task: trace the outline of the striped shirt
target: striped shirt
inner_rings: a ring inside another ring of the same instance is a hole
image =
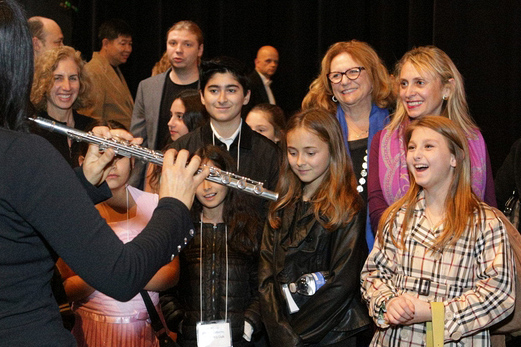
[[[362,294],[369,307],[369,313],[377,324],[378,328],[370,346],[425,346],[425,322],[406,326],[392,326],[378,321],[378,315],[383,303],[392,297],[406,293],[429,302],[443,302],[445,307],[445,346],[490,346],[490,336],[487,328],[505,318],[513,311],[515,298],[514,258],[507,236],[506,230],[501,220],[486,204],[482,203],[483,212],[481,220],[476,220],[475,224],[452,246],[447,246],[441,251],[432,252],[432,246],[442,231],[443,226],[432,231],[425,215],[424,191],[420,191],[410,226],[404,234],[405,242],[404,249],[397,248],[393,243],[387,227],[384,231],[383,245],[376,243],[365,264],[361,274]],[[401,242],[399,234],[405,215],[405,206],[396,216],[396,227],[391,231],[399,246]]]

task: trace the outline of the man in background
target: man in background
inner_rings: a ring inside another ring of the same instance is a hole
[[[277,50],[271,46],[263,46],[258,51],[255,61],[255,70],[248,76],[251,83],[251,98],[248,107],[250,109],[254,107],[255,105],[263,103],[276,104],[276,100],[271,88],[272,78],[277,70],[279,62],[279,55]]]
[[[31,34],[35,59],[42,53],[55,47],[63,46],[63,40],[64,36],[60,27],[54,20],[48,18],[37,16],[35,16],[28,19],[28,23]]]
[[[167,32],[166,52],[171,67],[164,73],[148,78],[140,82],[136,96],[136,103],[132,116],[131,131],[134,136],[143,138],[143,146],[152,149],[162,149],[167,143],[169,137],[168,122],[171,118],[170,109],[175,97],[184,89],[199,89],[199,72],[198,68],[204,48],[203,33],[196,23],[187,20],[175,23]],[[145,164],[136,162],[130,184],[137,187],[143,187],[145,172]]]
[[[95,102],[94,106],[88,109],[79,110],[78,112],[102,121],[113,120],[120,122],[129,130],[134,102],[126,81],[119,67],[122,64],[126,63],[132,51],[132,33],[129,25],[121,19],[112,19],[102,24],[99,29],[98,33],[98,37],[101,47],[99,52],[94,52],[91,60],[84,67],[91,79],[93,92],[95,98]]]

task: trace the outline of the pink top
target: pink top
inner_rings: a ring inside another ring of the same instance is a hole
[[[142,298],[139,294],[127,302],[121,302],[111,298],[96,290],[88,297],[82,300],[73,303],[73,310],[80,308],[88,312],[100,315],[119,317],[130,317],[129,322],[133,318],[141,320],[148,318],[148,313]],[[125,243],[129,242],[139,234],[145,227],[151,218],[154,210],[158,203],[158,195],[142,191],[130,186],[127,186],[128,191],[135,200],[137,209],[135,217],[125,221],[113,222],[108,224],[119,238]],[[149,291],[149,294],[155,306],[157,306],[159,299],[159,293]],[[106,207],[102,205],[96,205],[102,217],[107,216]]]

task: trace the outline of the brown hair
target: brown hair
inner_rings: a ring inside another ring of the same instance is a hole
[[[275,132],[275,136],[280,139],[284,137],[286,125],[286,121],[285,117],[284,112],[279,106],[266,103],[261,103],[263,104],[258,104],[251,109],[249,112],[258,111],[268,114],[268,121],[274,128]]]
[[[443,102],[441,115],[446,117],[452,120],[468,134],[472,134],[474,129],[478,128],[469,113],[469,110],[465,95],[463,78],[453,62],[445,52],[434,46],[425,46],[412,49],[405,54],[396,65],[395,74],[397,81],[399,81],[401,71],[404,65],[408,62],[412,64],[418,72],[428,75],[440,80],[442,86],[449,86],[452,91],[447,100]],[[407,111],[398,97],[396,105],[396,110],[391,122],[388,126],[389,130],[394,130],[408,118]],[[454,80],[453,85],[449,81]]]
[[[372,100],[378,107],[385,108],[391,105],[394,101],[394,95],[391,80],[387,69],[373,48],[367,43],[355,40],[344,42],[338,42],[329,47],[322,61],[320,75],[310,84],[309,91],[302,103],[302,109],[304,110],[317,107],[322,108],[333,114],[336,112],[336,105],[332,100],[333,93],[330,82],[327,76],[330,72],[331,62],[338,55],[344,53],[348,53],[352,58],[363,66],[369,75],[373,85],[371,94]]]
[[[171,66],[168,56],[166,51],[165,51],[162,56],[160,60],[155,64],[152,70],[151,75],[152,76],[158,75],[167,71]]]
[[[356,189],[356,181],[351,162],[347,155],[340,127],[335,117],[321,109],[310,109],[294,115],[289,121],[287,127],[287,134],[298,128],[303,128],[318,136],[323,141],[328,144],[330,159],[329,167],[320,185],[310,200],[313,204],[315,217],[327,230],[334,230],[349,223],[355,214],[362,209],[363,203],[361,198]],[[269,215],[269,222],[272,228],[278,228],[282,225],[278,212],[288,206],[297,202],[302,196],[303,184],[290,167],[288,159],[286,141],[283,141],[283,161],[276,191],[279,192],[279,199],[271,205]]]
[[[472,190],[471,179],[471,167],[467,137],[462,129],[454,122],[444,116],[425,116],[413,121],[405,130],[405,143],[408,144],[415,129],[423,127],[433,130],[442,135],[445,139],[450,152],[456,159],[453,178],[446,198],[445,209],[445,215],[442,221],[443,225],[443,231],[434,244],[434,250],[440,250],[450,244],[454,244],[465,232],[469,225],[473,225],[475,221],[474,213],[478,211],[478,221],[483,213],[479,200]],[[405,240],[404,236],[413,216],[417,196],[422,188],[416,183],[413,175],[409,173],[410,187],[403,197],[391,205],[383,214],[378,227],[378,241],[383,244],[383,229],[391,230],[396,227],[396,218],[400,210],[405,207],[405,217],[400,232],[401,245],[398,244],[391,231],[389,233],[395,246],[403,248]]]
[[[204,40],[203,33],[199,26],[194,22],[189,20],[184,20],[176,23],[171,27],[168,29],[167,34],[166,33],[167,39],[170,32],[176,30],[186,30],[190,32],[195,35],[197,39],[198,45],[204,44]]]
[[[91,94],[91,82],[84,68],[84,62],[81,57],[81,52],[74,50],[74,48],[67,46],[63,46],[48,50],[38,56],[35,66],[35,70],[31,93],[31,101],[38,110],[46,110],[47,106],[47,96],[54,84],[54,73],[60,61],[69,58],[73,59],[78,67],[79,80],[80,84],[80,88],[77,99],[72,106],[73,109],[86,108],[91,106],[93,102]]]

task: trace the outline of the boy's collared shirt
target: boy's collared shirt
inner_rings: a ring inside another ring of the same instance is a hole
[[[228,151],[230,150],[230,146],[231,146],[235,139],[239,134],[241,130],[243,119],[242,121],[242,117],[236,131],[230,136],[232,137],[225,138],[220,135],[214,127],[212,121],[210,121],[210,126],[213,133],[215,137],[226,145]]]

